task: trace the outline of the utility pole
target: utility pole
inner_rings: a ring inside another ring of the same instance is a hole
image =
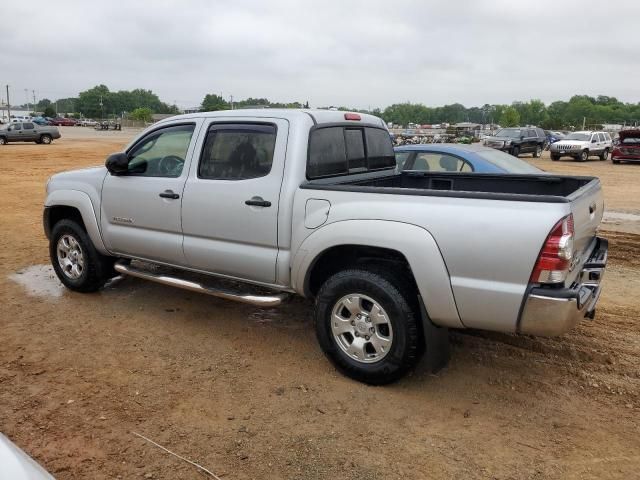
[[[102,95],[100,95],[100,100],[99,104],[101,109],[101,120],[105,119],[104,118],[103,103],[102,99]]]
[[[33,109],[35,113],[36,107],[36,97],[35,90],[32,90],[33,98]]]
[[[234,109],[233,104],[233,95],[231,95],[230,98],[231,110],[233,110]]]
[[[9,90],[9,86],[7,83],[6,87],[7,101],[7,113],[9,122],[11,121],[10,104]]]

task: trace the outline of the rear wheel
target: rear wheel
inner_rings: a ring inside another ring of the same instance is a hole
[[[588,160],[589,154],[588,150],[583,150],[578,157],[579,161],[584,162]]]
[[[600,160],[604,161],[608,159],[609,151],[608,147],[607,149],[606,147],[605,150],[599,155]]]
[[[533,152],[533,156],[534,158],[538,158],[541,156],[542,152],[542,147],[539,145],[537,145],[535,151]]]
[[[44,134],[46,135],[41,135],[40,139],[40,143],[47,144],[51,144],[52,142],[52,138],[50,135]]]
[[[113,276],[113,267],[114,259],[100,254],[95,248],[84,228],[74,221],[65,219],[56,223],[52,230],[49,247],[51,263],[57,276],[66,287],[72,290],[85,293],[96,291],[104,285],[108,279]]]
[[[316,300],[315,318],[316,334],[322,349],[335,366],[349,377],[370,384],[386,384],[397,380],[416,364],[420,357],[423,343],[418,325],[420,314],[416,291],[410,282],[392,274],[357,269],[341,271],[329,278],[321,288]]]

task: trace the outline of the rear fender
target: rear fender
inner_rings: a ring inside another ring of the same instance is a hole
[[[358,245],[385,248],[397,251],[407,259],[430,319],[437,325],[455,328],[464,328],[457,310],[448,271],[436,241],[428,231],[415,225],[400,222],[380,220],[348,220],[329,224],[318,229],[304,240],[295,254],[292,267],[292,286],[299,293],[304,295],[305,280],[310,269],[321,254],[330,248],[343,245]]]

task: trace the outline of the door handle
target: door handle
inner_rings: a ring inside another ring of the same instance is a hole
[[[265,201],[262,197],[256,196],[250,199],[245,201],[245,204],[251,206],[269,207],[271,206],[271,202],[269,201]]]
[[[177,199],[180,197],[179,194],[175,193],[171,190],[166,190],[158,195],[163,198],[173,199]]]

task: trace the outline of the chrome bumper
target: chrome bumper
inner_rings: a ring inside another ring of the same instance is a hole
[[[606,266],[608,249],[608,240],[597,237],[595,246],[589,258],[585,263],[575,284],[571,288],[553,289],[537,287],[530,290],[524,305],[518,324],[518,333],[542,336],[555,336],[563,334],[575,326],[577,322],[584,318],[594,318],[596,305],[601,294],[601,283]]]

